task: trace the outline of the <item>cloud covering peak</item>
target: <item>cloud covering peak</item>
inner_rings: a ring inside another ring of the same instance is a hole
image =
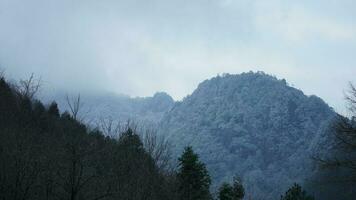
[[[356,49],[356,17],[352,9],[356,6],[352,0],[331,1],[327,4],[323,1],[285,1],[277,0],[267,1],[228,0],[168,1],[160,0],[146,1],[142,0],[126,1],[106,0],[102,1],[86,0],[65,0],[61,1],[49,0],[0,0],[0,64],[10,76],[18,79],[28,77],[32,72],[42,77],[45,82],[45,87],[80,90],[84,89],[95,90],[104,90],[136,96],[144,96],[151,95],[157,91],[166,91],[176,99],[180,99],[194,90],[199,82],[220,73],[239,73],[251,70],[261,70],[287,80],[308,94],[316,94],[338,109],[343,109],[342,91],[347,85],[347,81],[355,81],[356,65],[353,54]]]

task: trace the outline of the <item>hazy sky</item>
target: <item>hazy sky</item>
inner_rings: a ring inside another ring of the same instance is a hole
[[[0,64],[8,76],[14,79],[27,78],[32,72],[43,78],[45,88],[102,90],[138,96],[152,95],[156,91],[165,91],[176,99],[180,99],[193,91],[201,81],[223,73],[238,73],[258,70],[284,78],[291,84],[309,94],[315,94],[321,97],[338,111],[343,111],[343,92],[347,87],[348,81],[356,82],[356,1],[352,0],[269,0],[90,0],[0,0]]]

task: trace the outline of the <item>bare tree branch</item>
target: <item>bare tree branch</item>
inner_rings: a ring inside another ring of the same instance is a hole
[[[35,79],[34,74],[30,74],[32,75],[26,80],[20,80],[19,84],[15,86],[17,87],[16,88],[19,93],[22,97],[27,97],[25,98],[33,99],[38,92],[40,88],[41,84],[41,78],[37,79]]]
[[[354,85],[350,82],[349,85],[349,89],[347,93],[345,94],[345,98],[348,104],[348,108],[352,115],[355,116],[356,114],[356,89]]]
[[[151,128],[152,129],[146,129],[141,137],[144,145],[144,147],[146,150],[151,156],[155,162],[157,167],[162,171],[168,172],[173,170],[173,168],[171,164],[172,158],[171,145],[167,139],[162,135],[158,135],[157,131],[156,130]]]
[[[97,127],[102,131],[105,136],[108,136],[113,138],[117,137],[120,133],[121,128],[121,124],[119,121],[115,121],[112,117],[105,118],[101,117],[103,118],[100,118],[98,124],[97,122]]]
[[[326,158],[314,157],[313,159],[320,163],[322,167],[327,168],[345,168],[351,170],[352,173],[356,173],[356,88],[350,83],[350,88],[349,93],[345,94],[345,98],[348,104],[348,109],[351,115],[351,118],[343,117],[345,116],[338,115],[331,127],[333,131],[336,141],[336,145],[335,152],[337,156],[334,158]],[[354,178],[353,181],[356,182],[356,178]]]
[[[4,69],[0,69],[0,79],[3,79],[5,76],[5,70]]]
[[[71,114],[72,116],[75,120],[79,120],[78,118],[78,114],[79,114],[81,107],[82,109],[83,103],[81,101],[81,97],[79,93],[78,96],[76,98],[70,99],[68,95],[66,96],[66,100],[67,104],[70,109]]]

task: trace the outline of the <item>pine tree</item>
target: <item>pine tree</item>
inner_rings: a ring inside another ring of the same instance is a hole
[[[240,179],[236,177],[235,176],[233,183],[233,185],[231,185],[227,183],[223,183],[219,190],[219,200],[242,200],[244,196],[244,189]]]
[[[281,200],[314,200],[314,197],[310,196],[306,194],[306,191],[302,190],[301,186],[295,183],[285,194],[285,195],[281,197]]]
[[[233,200],[242,200],[245,194],[244,188],[240,179],[241,178],[235,177],[234,176],[233,187],[232,185],[233,191]]]
[[[209,189],[211,182],[210,177],[204,163],[200,162],[198,155],[193,152],[192,147],[186,147],[182,155],[179,159],[179,167],[178,175],[180,199],[185,200],[207,200],[212,198],[210,194]]]
[[[233,198],[233,189],[231,185],[227,183],[223,183],[221,187],[219,189],[219,193],[218,198],[219,196],[219,200],[232,200]]]
[[[59,111],[57,103],[53,101],[50,105],[48,109],[48,113],[51,115],[58,117],[59,117],[60,113],[59,115]]]

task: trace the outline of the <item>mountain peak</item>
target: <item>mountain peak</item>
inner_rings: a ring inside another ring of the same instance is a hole
[[[153,99],[160,100],[162,100],[173,103],[174,101],[172,97],[170,95],[165,92],[157,92],[153,95]]]
[[[210,170],[213,178],[217,184],[225,181],[234,174],[239,174],[245,182],[247,191],[251,194],[257,194],[254,199],[274,199],[279,197],[281,192],[286,190],[283,185],[291,185],[290,180],[299,180],[306,177],[311,170],[310,159],[310,149],[314,148],[316,138],[322,137],[326,130],[325,125],[336,114],[326,103],[316,96],[307,96],[301,91],[289,86],[284,79],[280,79],[262,72],[250,72],[235,75],[225,74],[203,81],[194,92],[173,107],[161,121],[161,132],[168,135],[175,144],[175,151],[179,154],[185,145],[191,145],[199,154]],[[303,168],[296,170],[294,166],[303,166]],[[285,169],[291,169],[286,173]],[[269,175],[274,173],[275,177]]]
[[[275,76],[267,74],[261,71],[255,72],[250,71],[250,72],[243,73],[239,74],[233,74],[225,73],[204,81],[200,84],[199,83],[198,89],[207,87],[211,87],[213,85],[218,85],[222,86],[231,85],[246,85],[251,86],[255,85],[257,86],[262,85],[267,83],[268,85],[273,84],[278,84],[282,86],[287,86],[287,83],[285,79],[277,79]]]

